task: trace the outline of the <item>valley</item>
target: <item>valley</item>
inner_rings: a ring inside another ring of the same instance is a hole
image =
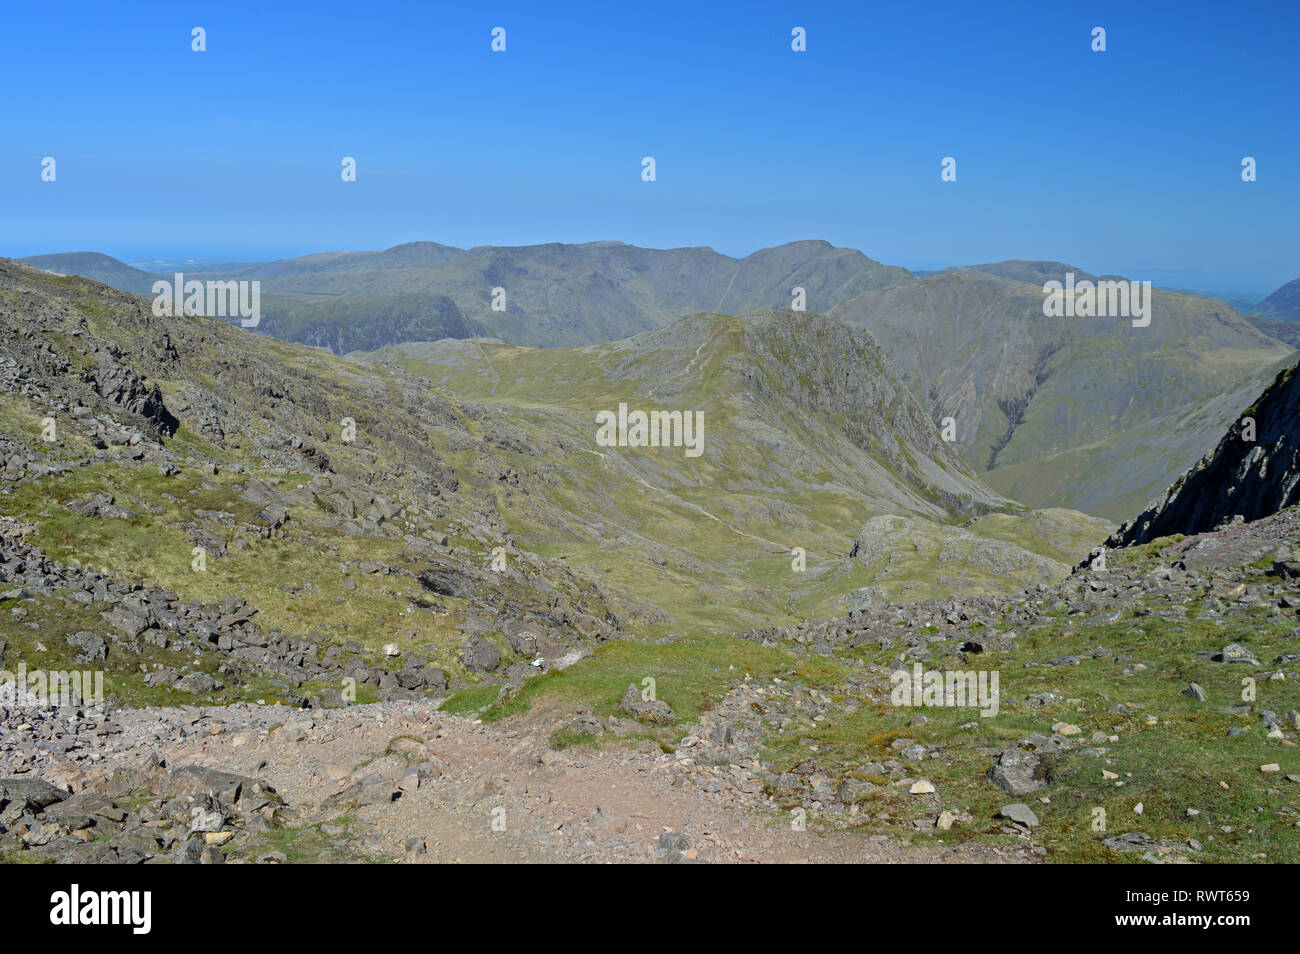
[[[1157,288],[1148,293],[1141,328],[1130,320],[1043,314],[1051,283],[1112,290],[1118,307],[1121,276],[1096,275],[1062,262],[1015,261],[951,268],[919,276],[823,241],[800,241],[733,259],[706,248],[646,249],[616,242],[462,249],[431,242],[408,243],[382,251],[322,253],[279,262],[194,273],[195,280],[259,281],[265,318],[257,332],[349,353],[445,339],[497,338],[512,345],[550,349],[601,344],[630,338],[701,313],[739,315],[803,307],[795,315],[825,313],[867,333],[935,424],[952,417],[957,455],[996,492],[1031,507],[1072,508],[1118,523],[1145,505],[1211,446],[1233,419],[1291,359],[1297,338],[1287,318],[1288,285],[1243,314],[1214,298]],[[146,296],[157,277],[99,254],[35,256],[27,261]],[[493,310],[495,289],[506,295],[506,310]]]
[[[147,298],[0,261],[0,511],[0,667],[103,671],[104,705],[45,713],[3,702],[0,778],[11,813],[0,839],[5,860],[234,862],[243,861],[992,861],[1291,860],[1281,830],[1296,826],[1295,692],[1288,689],[1299,596],[1287,564],[1298,541],[1292,510],[1236,528],[1220,522],[1096,556],[1117,523],[1058,505],[1032,509],[993,487],[1033,459],[1021,434],[1095,435],[1106,399],[1066,388],[1057,361],[1102,372],[1062,330],[1036,328],[1034,385],[1016,392],[1024,350],[967,354],[967,384],[938,373],[953,394],[992,373],[1017,424],[987,450],[997,467],[982,475],[963,446],[993,427],[990,405],[935,396],[929,412],[915,394],[925,366],[888,357],[901,291],[867,291],[830,316],[768,309],[737,316],[702,311],[618,341],[545,349],[485,337],[406,342],[340,356],[201,316],[155,315]],[[1290,352],[1230,315],[1157,292],[1146,344],[1134,358],[1129,405],[1182,363],[1187,334],[1219,362],[1200,386],[1212,411],[1175,408],[1097,443],[1114,449],[1182,414],[1181,446],[1249,406],[1251,381]],[[890,704],[898,675],[917,668],[995,674],[998,698],[966,706]],[[1034,294],[1012,278],[940,275],[898,285],[922,297],[967,281],[1030,307]],[[667,428],[667,447],[630,437],[636,409]],[[212,831],[191,831],[175,820],[196,808],[220,815]],[[1261,439],[1280,449],[1285,423],[1261,412]],[[1238,673],[1259,686],[1257,700],[1235,701]],[[937,411],[953,410],[959,440],[944,440]],[[1121,501],[1135,484],[1101,487],[1091,492]],[[1247,382],[1214,397],[1227,368]],[[1295,463],[1272,450],[1284,486]],[[933,341],[980,340],[936,327]]]
[[[872,899],[886,912],[965,907],[1043,938],[1209,931],[1216,940],[1288,933],[1285,866],[1300,857],[1300,208],[1298,6],[951,4],[593,3],[198,4],[69,2],[7,9],[0,44],[11,83],[0,158],[0,586],[0,869],[14,947],[44,949],[83,939],[189,946],[198,933],[255,947],[265,913],[305,946],[389,944],[403,910],[471,921],[483,889],[437,890],[399,865],[901,865]],[[219,879],[160,867],[246,866]],[[183,118],[185,135],[160,135],[157,115]]]

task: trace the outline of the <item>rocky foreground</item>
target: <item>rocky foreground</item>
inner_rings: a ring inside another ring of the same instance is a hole
[[[702,775],[685,759],[646,741],[624,752],[555,752],[541,735],[490,728],[434,711],[430,704],[378,703],[313,714],[251,706],[118,712],[106,719],[69,719],[39,728],[35,749],[62,750],[41,773],[0,779],[0,848],[11,858],[108,863],[191,863],[385,860],[414,862],[845,861],[1017,860],[1027,853],[999,848],[922,849],[882,836],[792,830],[764,819],[756,767]],[[2,759],[7,773],[24,760],[9,752]]]
[[[248,704],[42,713],[10,707],[0,712],[0,850],[6,857],[98,862],[347,861],[786,861],[1285,860],[1300,827],[1300,693],[1294,688],[1300,676],[1300,511],[1289,510],[1264,520],[1133,550],[1106,551],[1061,585],[1036,588],[1019,599],[985,597],[890,606],[865,594],[852,617],[748,633],[752,653],[789,652],[802,662],[782,676],[752,677],[742,664],[719,676],[726,687],[693,718],[679,718],[672,703],[690,702],[665,675],[657,704],[640,699],[630,670],[614,695],[534,692],[527,707],[480,706],[461,715],[439,710],[436,697],[309,710]],[[999,669],[1003,678],[999,714],[890,705],[891,673],[918,663],[930,669]],[[570,672],[602,665],[600,654]]]

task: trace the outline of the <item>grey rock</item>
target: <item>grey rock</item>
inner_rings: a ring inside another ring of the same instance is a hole
[[[530,658],[535,657],[538,652],[538,644],[536,636],[530,632],[518,630],[512,626],[506,629],[507,641],[513,651],[520,656]]]
[[[875,586],[867,586],[856,589],[845,596],[845,604],[847,613],[851,615],[855,613],[870,613],[878,611],[888,606],[888,597],[886,592],[883,588]]]
[[[656,724],[671,724],[676,722],[677,718],[670,706],[660,700],[644,700],[638,687],[630,683],[620,703],[621,710],[638,721]]]
[[[605,730],[600,718],[588,715],[583,715],[575,718],[569,723],[569,730],[577,734],[587,736],[598,736]]]
[[[1038,826],[1040,822],[1035,813],[1024,803],[1014,803],[1002,806],[999,812],[999,816],[1032,828]]]
[[[38,812],[55,803],[65,799],[69,794],[41,778],[0,778],[0,801],[26,805],[30,811]]]
[[[206,673],[196,672],[184,676],[175,683],[175,688],[186,692],[198,694],[210,693],[223,688],[223,684]]]
[[[419,581],[426,589],[444,596],[459,597],[471,597],[475,595],[476,582],[469,574],[454,566],[435,565],[418,576]]]
[[[261,521],[269,526],[273,529],[277,529],[285,524],[288,519],[288,512],[284,507],[277,504],[272,504],[258,512],[256,516]]]
[[[225,864],[225,856],[217,846],[213,845],[206,845],[203,849],[200,858],[199,863],[204,865],[221,864]]]
[[[358,808],[373,805],[387,804],[393,801],[397,793],[393,781],[386,779],[380,779],[362,785],[357,797],[356,804]]]
[[[1153,849],[1161,849],[1181,851],[1184,847],[1183,843],[1156,839],[1144,832],[1130,832],[1102,840],[1104,846],[1118,852],[1125,853],[1134,853],[1138,852],[1151,853]],[[1152,860],[1163,863],[1161,859],[1152,854]]]
[[[1249,650],[1237,643],[1226,645],[1220,653],[1212,655],[1211,659],[1216,662],[1229,663],[1239,663],[1259,666],[1259,662]]]
[[[857,804],[866,799],[872,792],[876,791],[878,787],[869,782],[859,779],[850,778],[842,780],[835,790],[835,794],[839,801],[847,805]]]
[[[462,662],[468,670],[478,672],[485,672],[495,670],[500,664],[501,659],[499,650],[494,643],[480,635],[471,635],[466,639],[462,656]]]
[[[67,636],[67,642],[78,654],[75,661],[82,663],[100,661],[106,658],[108,650],[106,640],[90,631],[81,631]]]
[[[683,833],[670,831],[659,834],[656,844],[656,853],[663,852],[682,852],[689,849],[689,841]]]
[[[1046,785],[1047,766],[1035,753],[1017,745],[1008,748],[1003,751],[996,762],[987,772],[988,779],[1009,793],[1015,795],[1026,795],[1041,789]]]
[[[273,791],[266,785],[240,775],[194,764],[189,764],[178,768],[168,774],[159,785],[158,794],[165,796],[204,795],[216,798],[224,804],[234,804],[239,800],[246,788],[251,788],[255,785]]]

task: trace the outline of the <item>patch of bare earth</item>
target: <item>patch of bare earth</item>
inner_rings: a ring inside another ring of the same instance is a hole
[[[677,759],[649,741],[632,748],[552,750],[546,742],[550,729],[535,718],[512,725],[485,725],[436,711],[432,702],[388,702],[313,713],[243,706],[197,710],[186,738],[154,740],[148,748],[173,766],[195,763],[269,781],[287,802],[300,825],[329,824],[344,815],[353,820],[342,835],[351,853],[373,859],[421,863],[648,862],[652,861],[916,863],[1025,861],[1012,850],[991,846],[910,846],[889,838],[845,831],[793,830],[788,816],[760,795],[705,791],[685,778]],[[140,749],[108,753],[98,768],[110,768],[114,759],[139,760]],[[129,724],[133,715],[123,711],[118,720]]]

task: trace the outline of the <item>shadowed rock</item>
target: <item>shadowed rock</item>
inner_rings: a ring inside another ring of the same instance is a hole
[[[1111,546],[1130,546],[1173,534],[1191,535],[1210,531],[1236,520],[1255,521],[1300,502],[1300,379],[1294,366],[1281,372],[1253,406],[1245,410],[1212,452],[1183,474],[1161,498],[1116,532],[1107,543]]]

